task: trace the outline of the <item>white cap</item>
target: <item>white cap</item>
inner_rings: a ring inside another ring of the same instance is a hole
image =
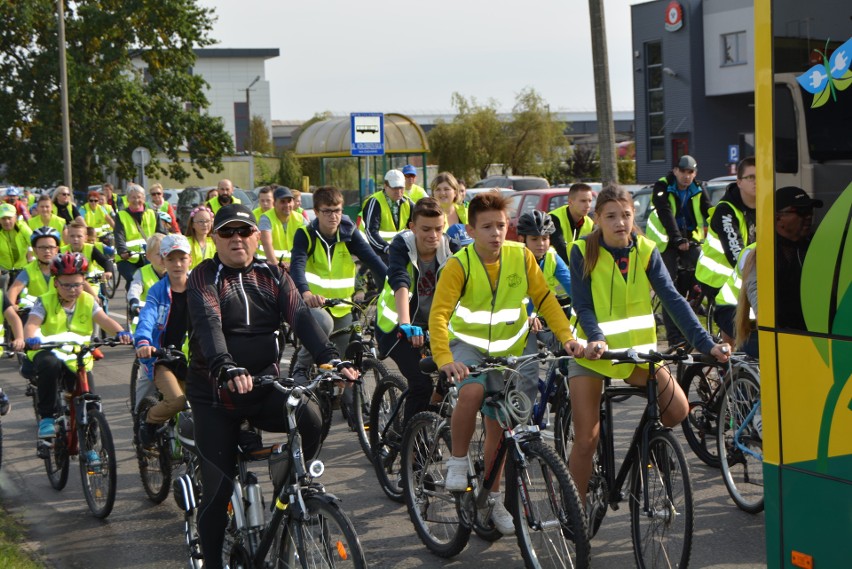
[[[164,259],[172,252],[177,251],[181,251],[190,255],[191,251],[190,243],[187,238],[180,234],[169,234],[163,238],[160,244],[160,254]]]
[[[392,188],[405,187],[405,178],[403,174],[400,170],[395,169],[389,171],[385,174],[384,181]]]

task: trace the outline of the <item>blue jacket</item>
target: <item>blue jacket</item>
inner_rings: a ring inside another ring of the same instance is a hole
[[[162,347],[161,340],[167,324],[171,307],[171,296],[170,279],[166,277],[160,280],[149,289],[146,302],[141,311],[134,336],[134,347],[151,346],[157,349]],[[153,369],[156,358],[145,358],[140,361],[140,369],[149,380],[153,380]]]

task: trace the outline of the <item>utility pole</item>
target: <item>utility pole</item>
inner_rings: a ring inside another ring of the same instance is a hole
[[[62,135],[64,183],[73,193],[72,181],[71,156],[70,130],[69,105],[66,54],[65,21],[64,14],[64,0],[57,0],[59,57],[60,77]]]
[[[253,155],[252,132],[252,118],[250,104],[250,92],[252,87],[262,78],[259,74],[248,86],[245,90],[246,92],[246,98],[248,121],[248,133],[246,147],[249,158],[249,186],[248,190],[254,189],[254,166]]]
[[[615,150],[615,137],[609,80],[608,61],[603,0],[589,0],[594,79],[601,177],[603,184],[610,183],[618,183],[618,174]]]

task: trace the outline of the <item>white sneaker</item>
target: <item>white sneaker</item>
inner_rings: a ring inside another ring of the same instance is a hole
[[[465,491],[468,486],[468,457],[457,457],[451,456],[447,461],[447,473],[445,483],[445,489],[449,491]]]
[[[490,497],[494,500],[494,504],[491,514],[491,519],[496,529],[504,535],[511,535],[515,533],[515,529],[513,517],[506,509],[502,499],[502,493],[492,493]]]

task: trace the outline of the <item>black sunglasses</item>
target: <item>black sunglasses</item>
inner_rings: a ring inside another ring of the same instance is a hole
[[[254,228],[248,225],[244,225],[239,227],[228,227],[217,230],[218,235],[223,238],[228,239],[232,237],[236,234],[243,238],[247,238],[251,236],[254,232]]]

